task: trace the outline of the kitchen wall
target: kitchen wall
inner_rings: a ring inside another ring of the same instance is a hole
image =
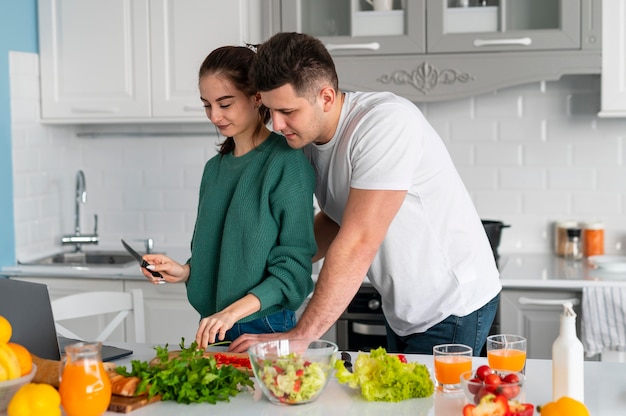
[[[621,253],[626,242],[626,195],[623,191],[626,180],[626,120],[597,119],[600,85],[599,76],[566,76],[561,81],[528,84],[458,101],[419,105],[444,140],[473,198],[482,218],[501,220],[512,226],[503,231],[500,252],[546,252],[552,249],[552,221],[561,219],[602,220],[606,223],[606,252]],[[38,81],[37,54],[11,53],[11,91],[15,204],[16,250],[18,259],[32,258],[56,249],[61,235],[74,230],[74,188],[76,171],[83,168],[87,181],[88,202],[81,206],[82,231],[92,232],[94,213],[99,215],[99,231],[103,246],[119,247],[119,238],[154,238],[157,247],[187,246],[193,229],[198,188],[204,162],[215,153],[216,138],[208,125],[101,126],[87,127],[41,125],[38,120]],[[198,136],[188,136],[195,130]]]
[[[0,197],[0,248],[0,265],[11,264],[15,258],[13,208],[13,195],[11,137],[11,126],[10,117],[11,111],[9,85],[9,50],[34,52],[38,50],[36,23],[37,17],[36,0],[22,0],[18,2],[7,0],[0,0]]]

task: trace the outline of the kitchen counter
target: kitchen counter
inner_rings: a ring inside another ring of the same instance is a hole
[[[504,288],[548,288],[561,289],[565,288],[580,289],[586,286],[592,286],[600,284],[604,286],[626,286],[626,273],[610,272],[592,268],[586,259],[573,263],[551,254],[503,254],[500,259],[501,282]],[[58,265],[13,265],[0,268],[0,275],[10,276],[49,277],[76,277],[102,279],[141,280],[145,279],[136,263],[131,263],[126,266],[112,266],[74,267]],[[171,248],[164,251],[167,255],[180,262],[185,262],[189,255],[189,249],[181,248]]]
[[[512,254],[501,256],[500,264],[501,281],[503,288],[528,288],[536,289],[547,288],[562,289],[566,288],[577,289],[592,286],[613,286],[626,287],[626,272],[611,272],[593,268],[586,259],[576,262],[569,261],[551,254]]]
[[[270,403],[264,396],[256,384],[254,392],[242,393],[226,402],[220,402],[216,405],[204,404],[196,404],[186,405],[173,402],[159,402],[131,412],[131,416],[158,416],[181,415],[190,416],[211,414],[248,415],[260,415],[279,416],[286,415],[317,416],[350,415],[359,416],[398,415],[461,416],[465,400],[463,394],[447,394],[437,393],[429,398],[408,400],[396,403],[366,402],[358,392],[338,383],[333,377],[323,394],[313,403],[296,406],[280,406]],[[623,415],[626,408],[626,386],[623,376],[626,372],[626,364],[591,362],[585,362],[585,400],[592,416],[604,416]],[[535,404],[544,404],[551,401],[551,360],[528,360],[526,368],[525,401]],[[118,344],[124,347],[133,349],[135,353],[131,356],[117,361],[118,365],[128,365],[132,359],[147,361],[154,357],[154,350],[147,345],[127,344]],[[421,362],[432,370],[433,363],[432,356],[424,355],[408,355],[407,360]],[[486,363],[486,358],[474,357],[474,368]],[[107,416],[119,415],[118,413],[106,412]],[[357,354],[352,353],[353,360]]]
[[[101,279],[126,280],[144,280],[146,279],[141,272],[137,262],[133,262],[126,265],[109,266],[105,265],[87,266],[73,266],[57,264],[53,265],[43,265],[19,264],[0,268],[0,275],[15,277],[75,277]],[[169,257],[181,263],[187,262],[191,251],[187,248],[173,247],[175,248],[167,248],[161,251]],[[96,248],[86,248],[84,251],[105,249],[124,250],[120,247],[100,247]],[[46,253],[36,258],[45,257]]]

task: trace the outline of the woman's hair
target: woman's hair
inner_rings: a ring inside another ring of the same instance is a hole
[[[249,97],[254,96],[257,92],[252,81],[250,71],[256,58],[253,44],[246,47],[242,46],[226,46],[215,49],[206,57],[199,70],[199,80],[208,75],[214,75],[226,78],[240,91]],[[269,110],[265,106],[261,105],[259,109],[259,122],[254,132],[255,135],[260,132],[265,124],[269,122],[270,118]],[[231,152],[235,149],[235,144],[232,137],[228,137],[220,146],[219,153],[223,155]]]
[[[322,85],[330,85],[338,92],[338,78],[333,60],[323,43],[315,37],[306,34],[285,32],[276,34],[258,47],[257,57],[252,73],[252,78],[257,91],[269,91],[290,83],[297,95],[313,101]]]

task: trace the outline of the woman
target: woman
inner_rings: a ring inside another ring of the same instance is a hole
[[[243,333],[266,333],[287,331],[295,325],[295,311],[313,289],[311,277],[311,259],[316,251],[313,229],[313,206],[314,172],[301,152],[290,148],[283,137],[266,128],[269,116],[248,76],[256,53],[251,48],[227,46],[215,50],[204,60],[199,72],[199,90],[208,118],[226,139],[220,146],[219,153],[206,163],[201,183],[196,223],[191,244],[191,256],[184,266],[164,255],[148,254],[144,256],[152,272],[159,272],[167,282],[186,282],[189,302],[202,315],[196,339],[201,348],[220,340],[233,340]],[[158,283],[149,271],[143,270],[144,276]]]

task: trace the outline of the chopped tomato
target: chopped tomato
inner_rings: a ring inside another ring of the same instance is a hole
[[[397,356],[400,361],[400,362],[404,363],[408,363],[407,362],[406,356],[402,354],[398,354]]]

